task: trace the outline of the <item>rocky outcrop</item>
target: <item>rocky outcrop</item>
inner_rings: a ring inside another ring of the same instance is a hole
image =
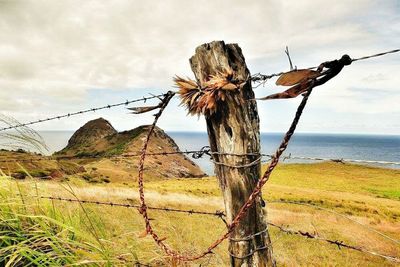
[[[87,146],[93,144],[95,144],[98,140],[103,138],[117,133],[117,132],[110,123],[106,120],[102,118],[99,118],[88,122],[77,130],[69,140],[67,147],[62,150],[70,150],[77,149],[83,146]]]
[[[56,153],[55,156],[64,157],[75,157],[82,160],[80,164],[84,165],[86,170],[96,170],[91,172],[92,180],[100,180],[106,177],[112,181],[122,181],[135,179],[137,167],[139,162],[139,157],[137,156],[140,152],[149,129],[148,125],[138,127],[129,131],[117,132],[108,121],[101,118],[87,123],[75,132],[64,149]],[[167,155],[148,155],[146,159],[145,173],[148,178],[177,178],[202,177],[206,175],[196,164],[183,154],[180,153]],[[150,140],[147,150],[149,154],[164,152],[180,152],[179,148],[175,141],[161,129],[156,127]]]

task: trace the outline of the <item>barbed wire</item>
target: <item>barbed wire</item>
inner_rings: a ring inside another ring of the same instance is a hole
[[[314,239],[326,242],[333,245],[337,245],[338,249],[344,248],[352,250],[355,250],[360,252],[369,254],[383,258],[390,261],[400,263],[400,258],[391,255],[387,255],[372,251],[362,247],[348,244],[343,241],[324,238],[325,237],[321,237],[316,233],[311,233],[307,231],[299,230],[295,230],[285,227],[282,225],[278,225],[268,221],[266,225],[275,227],[282,232],[289,234],[297,235],[311,239]],[[238,242],[245,241],[251,241],[254,237],[265,233],[268,231],[268,227],[263,230],[259,232],[238,239],[234,239],[230,238],[230,241]],[[266,249],[273,244],[271,244],[257,248],[251,251],[248,254],[240,256],[234,255],[230,252],[230,256],[237,258],[242,259],[249,257],[259,250]],[[275,202],[275,203],[298,204],[294,202]],[[374,231],[381,235],[380,231]],[[366,226],[360,223],[359,223],[361,226]],[[387,237],[384,233],[383,236]],[[274,203],[273,201],[268,203]]]
[[[148,100],[156,98],[160,99],[162,97],[167,93],[157,95],[152,95],[148,97],[144,97],[136,99],[131,100],[127,100],[123,102],[101,106],[73,112],[61,115],[40,119],[33,121],[18,124],[0,128],[0,132],[3,131],[14,129],[41,123],[49,121],[72,117],[73,116],[96,111],[100,110],[109,109],[115,107],[126,105],[137,102],[145,102]],[[284,71],[276,73],[265,75],[267,74],[256,73],[248,78],[253,82],[265,83],[268,80],[274,77],[277,77],[288,72],[289,71]],[[364,60],[377,57],[383,56],[389,54],[400,52],[400,49],[395,49],[389,51],[383,52],[376,54],[365,56],[358,58],[352,59],[352,62]],[[309,69],[314,69],[318,67],[310,67]]]
[[[364,60],[377,57],[383,56],[389,54],[400,52],[400,49],[396,49],[388,51],[375,54],[367,56],[365,56],[358,58],[352,59],[353,62],[358,61]]]
[[[288,200],[284,200],[268,200],[266,204],[285,204],[298,205],[310,207],[334,214],[341,217],[346,219],[363,227],[370,231],[371,231],[397,244],[400,244],[400,241],[381,232],[346,215],[336,211],[332,209],[327,208],[311,203],[307,203],[298,201]],[[61,197],[47,196],[23,195],[18,193],[15,195],[26,197],[30,197],[53,200],[72,202],[79,202],[83,203],[101,205],[131,208],[140,208],[140,205],[136,204],[121,203],[100,201],[98,200],[83,200],[75,198],[75,199]],[[222,218],[225,225],[227,220],[223,219],[226,215],[223,211],[217,210],[213,212],[207,211],[202,211],[191,209],[181,209],[165,207],[160,207],[148,206],[148,209],[152,210],[156,210],[170,212],[186,213],[190,214],[209,215],[216,216]],[[242,238],[229,238],[229,240],[238,242],[241,241],[251,240],[254,237],[262,234],[269,230],[266,228],[263,230],[255,233]]]
[[[286,73],[289,71],[284,71],[280,72],[271,74],[265,74],[257,73],[251,76],[250,79],[253,82],[257,82],[261,84],[263,84],[268,80],[272,78],[281,76],[281,75]],[[396,49],[392,50],[379,53],[361,57],[350,60],[353,62],[360,61],[372,58],[383,56],[389,54],[396,53],[400,52],[400,49]],[[315,69],[319,67],[317,66],[313,66],[315,67],[309,67],[305,69]]]
[[[250,252],[244,255],[236,255],[229,251],[229,255],[234,258],[239,259],[245,259],[252,256],[257,252],[263,250],[269,249],[279,241],[283,236],[281,233],[280,237],[279,237],[270,243],[269,244],[258,247],[255,248],[250,250]],[[267,223],[268,225],[268,222]]]
[[[21,159],[15,158],[5,157],[5,159],[0,159],[0,163],[25,162],[48,161],[74,160],[95,159],[103,159],[118,160],[127,158],[140,157],[140,152],[130,152],[132,153],[114,156],[100,155],[95,155],[91,156],[87,155],[83,156],[58,156],[26,158]],[[209,146],[204,146],[199,150],[173,151],[154,152],[145,154],[148,156],[161,156],[176,155],[181,154],[190,155],[194,159],[199,159],[204,157],[205,155],[210,156],[215,155],[238,156],[246,157],[249,156],[258,156],[270,158],[273,156],[271,154],[259,153],[246,153],[242,154],[232,153],[212,152]],[[323,161],[330,161],[338,163],[344,163],[348,162],[359,163],[364,163],[388,165],[400,165],[400,162],[394,161],[370,160],[357,159],[345,158],[326,158],[322,157],[300,156],[293,156],[290,152],[287,156],[283,156],[282,161],[294,159],[302,160]],[[268,162],[268,160],[262,160],[262,164]],[[214,162],[214,163],[223,165],[225,163]],[[260,161],[257,158],[256,161]],[[257,162],[253,162],[251,164],[255,163]]]
[[[101,106],[73,112],[61,115],[46,118],[28,122],[22,123],[1,128],[0,127],[0,132],[3,131],[14,129],[18,128],[32,125],[49,121],[56,120],[64,118],[68,118],[73,116],[80,115],[86,113],[93,112],[106,109],[109,109],[120,106],[124,106],[128,105],[132,103],[141,102],[145,102],[148,100],[158,98],[165,96],[165,94],[160,94],[158,95],[152,95],[148,97],[144,97],[136,99],[131,100],[127,100],[123,102]]]
[[[251,240],[255,237],[263,234],[267,232],[268,231],[268,227],[266,227],[266,228],[260,231],[253,234],[251,234],[241,238],[229,238],[230,241],[236,242],[249,241]]]
[[[113,202],[109,202],[93,200],[87,200],[67,198],[60,197],[46,196],[40,196],[37,198],[51,200],[71,202],[78,202],[88,204],[103,205],[107,206],[116,207],[135,208],[138,209],[142,206],[138,204],[119,203]],[[148,209],[151,210],[163,211],[167,212],[186,213],[190,215],[193,214],[206,215],[210,215],[218,217],[224,217],[225,215],[223,211],[216,210],[215,212],[203,211],[196,210],[192,209],[183,209],[164,207],[147,206]]]
[[[252,206],[255,202],[260,193],[263,186],[269,179],[270,175],[277,165],[282,154],[286,149],[289,143],[289,142],[295,131],[298,123],[312,91],[312,86],[310,86],[304,96],[301,102],[298,107],[289,129],[283,138],[278,148],[275,153],[272,157],[269,165],[263,176],[259,179],[251,194],[235,216],[229,225],[228,231],[222,236],[213,243],[210,246],[203,254],[204,255],[210,252],[216,247],[232,233],[235,228],[240,222],[247,212]],[[194,259],[197,257],[193,257],[190,259]]]
[[[370,163],[379,164],[396,165],[400,165],[400,162],[392,161],[369,160],[354,159],[346,158],[324,158],[318,157],[298,156],[292,156],[291,153],[285,157],[284,156],[283,161],[290,159],[312,160],[315,161],[330,161],[340,163],[352,162],[357,163]]]
[[[127,105],[134,102],[145,101],[149,99],[163,97],[159,112],[155,115],[155,119],[148,132],[147,137],[141,152],[139,164],[139,177],[138,181],[139,185],[140,205],[138,209],[145,219],[146,227],[146,232],[151,235],[156,243],[170,256],[178,260],[185,261],[192,261],[203,257],[208,254],[212,253],[212,250],[228,237],[239,223],[248,210],[253,205],[263,186],[269,179],[270,175],[278,163],[280,158],[287,147],[290,140],[293,135],[303,110],[312,91],[313,86],[311,85],[305,94],[303,99],[297,109],[296,114],[288,131],[285,135],[278,149],[272,157],[269,166],[263,176],[258,181],[256,186],[248,199],[239,211],[237,215],[228,226],[228,231],[208,247],[206,251],[198,255],[192,256],[180,254],[170,248],[163,243],[164,239],[160,239],[151,227],[151,223],[147,213],[148,208],[145,203],[143,187],[143,181],[144,161],[146,156],[146,152],[150,137],[159,118],[170,101],[175,94],[174,92],[170,92],[156,96],[146,97],[120,103],[93,108],[38,120],[6,127],[0,129],[0,131],[3,131],[31,125],[53,120],[74,116],[80,114],[97,111],[103,109],[107,109],[118,106]],[[348,245],[344,246],[342,242],[336,241],[329,241],[339,247],[344,247],[379,256],[391,259],[391,257],[375,253],[361,248]],[[279,76],[285,72],[267,75],[257,74],[249,78],[254,82],[264,82],[272,77]],[[391,53],[400,52],[399,48],[394,50],[368,56],[352,59],[352,62],[382,56]],[[323,239],[308,233],[299,233],[303,236],[310,238],[328,241],[327,239]]]
[[[283,226],[268,222],[268,224],[279,229],[279,230],[288,234],[297,235],[299,235],[307,238],[312,239],[323,241],[333,245],[336,245],[339,249],[344,248],[352,250],[355,250],[364,253],[369,254],[380,257],[393,262],[400,263],[400,258],[398,258],[394,256],[386,255],[372,251],[366,249],[360,246],[356,246],[347,244],[343,241],[329,239],[322,237],[315,233],[311,233],[307,231],[298,230],[294,230],[289,228],[286,228]]]
[[[342,248],[350,249],[380,257],[393,262],[400,262],[400,258],[390,255],[386,255],[373,251],[367,249],[359,246],[350,245],[342,241],[324,238],[315,233],[311,233],[307,231],[291,229],[283,225],[278,225],[268,221],[267,225],[277,228],[278,230],[287,234],[296,235],[325,242],[329,244],[336,245],[339,249]],[[29,196],[43,199],[68,202],[77,202],[87,204],[104,205],[114,207],[121,207],[139,209],[140,205],[129,204],[125,203],[108,202],[93,200],[87,200],[48,196]],[[225,212],[217,210],[213,212],[207,211],[202,211],[191,209],[181,209],[165,207],[161,207],[147,206],[147,209],[168,212],[185,213],[189,215],[193,214],[211,216],[220,218],[226,225]],[[265,233],[269,229],[267,228],[261,231],[239,239],[229,238],[229,240],[238,242],[243,241],[249,241],[254,237]],[[254,249],[249,253],[245,255],[239,256],[231,254],[231,256],[239,258],[245,258],[249,257],[259,250],[268,248],[269,245]],[[307,203],[302,203],[290,201],[268,201],[268,203],[302,204],[302,205]],[[320,207],[315,205],[311,206]],[[359,223],[363,226],[365,225]]]
[[[267,170],[262,177],[258,181],[256,186],[251,194],[238,213],[232,221],[227,227],[228,231],[215,241],[204,251],[196,255],[187,255],[179,253],[171,249],[164,243],[164,239],[160,239],[153,229],[147,213],[147,208],[145,202],[143,178],[144,169],[144,165],[148,143],[158,120],[161,116],[165,108],[168,104],[173,95],[173,94],[165,96],[159,111],[155,116],[154,120],[150,128],[149,128],[147,136],[143,146],[138,171],[138,180],[140,200],[141,205],[140,212],[145,220],[146,228],[146,232],[151,235],[158,246],[169,256],[179,261],[193,261],[202,258],[211,253],[213,249],[214,249],[226,239],[227,239],[253,204],[260,193],[262,187],[268,180],[270,175],[278,163],[280,158],[280,157],[287,147],[290,140],[294,133],[305,106],[312,91],[313,85],[313,81],[311,84],[298,107],[296,113],[289,129],[285,135],[279,147],[276,151]]]
[[[327,208],[311,203],[306,203],[298,201],[284,200],[270,200],[272,201],[267,201],[267,204],[275,203],[282,204],[287,204],[305,206],[321,210],[330,213],[348,220],[361,226],[369,231],[373,232],[388,240],[389,240],[397,245],[400,245],[400,240],[398,240],[381,232],[366,224],[364,224],[352,218],[351,217],[336,211],[332,209]]]
[[[147,206],[145,201],[143,177],[144,173],[144,166],[148,144],[149,144],[151,136],[154,130],[159,119],[172,98],[176,94],[172,92],[167,93],[164,98],[161,102],[159,110],[155,115],[154,120],[149,129],[142,148],[141,155],[139,163],[138,172],[138,180],[139,192],[140,206],[139,211],[143,218],[145,222],[145,229],[146,233],[151,235],[153,239],[160,248],[168,255],[175,259],[177,254],[177,253],[169,248],[164,242],[165,238],[159,238],[159,237],[152,227],[150,219],[147,212]]]

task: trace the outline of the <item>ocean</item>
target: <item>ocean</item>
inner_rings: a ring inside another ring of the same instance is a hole
[[[400,136],[390,135],[366,135],[344,134],[322,134],[296,133],[293,137],[284,155],[301,156],[340,159],[351,159],[400,162]],[[182,151],[189,150],[198,150],[202,147],[208,145],[208,138],[206,133],[182,132],[167,132],[176,142]],[[61,149],[66,146],[68,139],[72,136],[73,132],[61,131],[44,131],[40,133],[49,148],[49,154]],[[261,139],[262,153],[269,154],[273,153],[282,139],[283,133],[261,133]],[[207,174],[213,174],[213,167],[208,158],[205,157],[201,159],[194,160]],[[289,159],[284,162],[314,162],[307,160],[301,160]],[[400,168],[400,165],[386,165],[373,164],[379,166],[384,166],[390,168]]]

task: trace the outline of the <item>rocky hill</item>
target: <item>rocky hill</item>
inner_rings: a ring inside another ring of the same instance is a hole
[[[117,132],[107,120],[101,118],[90,121],[76,131],[70,139],[66,147],[50,157],[28,152],[22,150],[16,151],[0,150],[0,162],[7,161],[0,164],[0,175],[12,176],[17,179],[24,179],[30,176],[45,179],[53,179],[58,180],[82,178],[89,182],[100,183],[118,182],[131,184],[137,181],[139,157],[134,155],[138,155],[148,132],[149,126],[141,126],[129,131]],[[192,160],[181,154],[166,155],[147,155],[144,175],[146,180],[172,178],[193,178],[207,176]],[[148,153],[169,152],[178,152],[179,148],[172,138],[167,135],[162,129],[156,127],[148,147]],[[11,158],[12,162],[8,162]]]
[[[137,175],[137,168],[140,157],[127,157],[127,155],[135,155],[139,153],[142,147],[148,131],[148,126],[141,126],[129,131],[117,132],[107,120],[101,118],[90,121],[76,131],[70,139],[67,146],[62,150],[54,154],[57,157],[76,157],[85,168],[90,171],[91,179],[109,179],[113,181],[122,181],[135,179]],[[180,154],[175,154],[166,156],[160,155],[149,156],[146,158],[145,175],[150,178],[177,178],[202,177],[206,175],[194,162],[184,155]],[[165,151],[170,152],[178,152],[179,148],[172,138],[167,135],[162,129],[156,127],[148,147],[148,153],[156,153]]]
[[[92,144],[101,139],[107,136],[113,135],[118,133],[108,121],[102,118],[101,118],[90,121],[76,131],[70,139],[66,148],[64,148],[64,151],[72,151],[88,144]]]

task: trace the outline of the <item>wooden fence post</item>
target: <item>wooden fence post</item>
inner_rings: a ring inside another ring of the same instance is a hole
[[[242,89],[228,92],[225,101],[219,101],[216,113],[206,116],[207,127],[210,145],[212,152],[239,154],[253,153],[260,154],[260,141],[259,120],[256,101],[247,101],[254,98],[251,81],[248,81]],[[272,248],[269,234],[261,205],[260,199],[249,210],[241,222],[235,229],[231,236],[229,247],[231,266],[276,266],[272,256]],[[261,166],[259,155],[249,156],[219,155],[213,155],[215,162],[221,162],[233,166],[215,164],[215,170],[223,195],[228,222],[231,222],[251,193],[260,176]],[[236,44],[226,44],[222,41],[215,41],[197,47],[195,54],[190,60],[191,67],[198,82],[203,87],[211,75],[217,75],[227,69],[233,70],[235,79],[246,80],[250,74],[240,47]],[[257,161],[252,166],[243,168],[232,167],[251,163]]]

